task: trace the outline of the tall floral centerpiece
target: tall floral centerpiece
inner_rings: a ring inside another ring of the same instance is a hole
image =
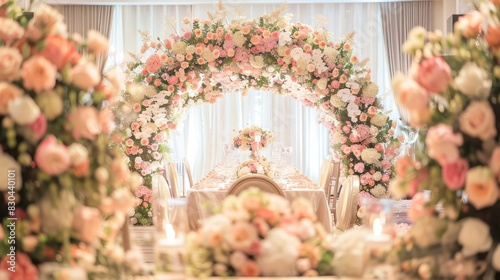
[[[221,212],[204,220],[202,227],[198,232],[191,232],[187,238],[187,252],[186,261],[188,274],[199,277],[220,276],[273,276],[286,277],[302,275],[306,276],[333,275],[332,263],[333,255],[329,240],[321,224],[317,222],[313,207],[307,199],[299,198],[290,204],[286,199],[276,195],[263,192],[256,188],[250,188],[237,196],[229,196],[223,202]]]
[[[403,271],[425,278],[498,279],[500,275],[500,220],[497,215],[500,211],[499,191],[500,175],[500,104],[500,2],[483,0],[478,3],[478,10],[461,17],[455,25],[454,33],[444,37],[440,31],[428,32],[420,27],[413,29],[404,47],[407,52],[415,57],[409,77],[399,76],[394,78],[393,85],[399,104],[408,111],[410,125],[424,132],[420,135],[424,148],[416,153],[416,161],[409,157],[399,158],[396,164],[397,178],[391,182],[391,191],[396,197],[413,196],[413,201],[408,215],[415,224],[396,249],[395,256],[400,260]],[[429,189],[429,195],[420,192]]]
[[[140,262],[136,255],[125,252],[120,243],[120,232],[130,208],[134,206],[135,200],[130,188],[139,187],[141,180],[139,174],[131,173],[121,152],[109,147],[114,120],[111,111],[106,105],[115,95],[121,86],[113,76],[102,76],[92,59],[107,51],[107,39],[95,31],[89,31],[86,38],[76,35],[67,35],[62,15],[49,6],[41,5],[32,18],[27,16],[10,1],[0,1],[0,190],[2,194],[0,240],[1,269],[6,271],[11,279],[37,279],[38,269],[51,261],[81,268],[67,277],[78,280],[83,269],[89,277],[118,279],[124,270],[121,265],[127,262],[127,268],[137,268]],[[78,52],[80,48],[87,50],[87,55],[83,56]]]
[[[265,130],[255,125],[251,125],[239,131],[237,136],[233,137],[233,143],[235,148],[246,151],[248,150],[251,151],[250,159],[251,158],[256,160],[259,156],[258,152],[268,147],[268,145],[274,141],[274,133],[268,130]]]

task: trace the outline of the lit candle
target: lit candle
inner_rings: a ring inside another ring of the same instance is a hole
[[[373,234],[367,236],[366,241],[370,242],[381,243],[381,244],[386,243],[390,243],[391,239],[389,235],[383,233],[383,222],[382,218],[375,218],[373,222]]]
[[[176,279],[185,279],[184,262],[185,249],[184,246],[184,241],[182,237],[177,235],[172,224],[166,222],[164,225],[165,232],[163,237],[156,241],[155,256],[155,274],[165,277],[171,280]]]
[[[255,141],[260,144],[261,140],[261,133],[257,133],[259,132],[255,133]]]

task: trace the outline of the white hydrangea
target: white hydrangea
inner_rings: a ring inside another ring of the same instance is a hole
[[[335,59],[337,58],[338,52],[337,50],[332,47],[326,47],[324,51],[325,57],[325,61],[331,64],[335,63]]]
[[[378,171],[376,172],[372,175],[372,178],[376,181],[380,181],[382,177],[382,176],[381,172]]]
[[[337,131],[337,132],[334,133],[332,137],[335,142],[340,142],[343,138],[343,137],[342,133],[341,133]]]
[[[387,116],[386,116],[382,114],[377,114],[370,120],[371,124],[375,125],[379,127],[380,127],[386,124],[387,120]]]
[[[264,60],[262,56],[254,56],[250,58],[250,62],[253,67],[258,68],[262,68],[264,65]]]
[[[336,108],[345,108],[346,104],[345,102],[341,100],[341,98],[336,95],[332,95],[330,99],[330,103]]]
[[[385,187],[380,184],[378,184],[370,190],[370,192],[374,197],[379,198],[383,198],[387,196],[387,192],[385,188]]]
[[[381,155],[379,152],[372,148],[367,148],[363,150],[361,154],[361,157],[364,162],[368,164],[372,164],[377,163],[381,156]]]
[[[379,130],[378,129],[377,127],[373,126],[371,126],[370,129],[370,133],[372,136],[376,136],[377,135]]]
[[[363,95],[369,97],[376,97],[378,93],[379,89],[378,85],[374,83],[370,83],[369,85],[365,87],[363,91]]]
[[[196,50],[196,47],[194,45],[190,45],[186,47],[186,53],[189,54],[194,54]]]
[[[236,47],[242,47],[246,40],[245,36],[239,31],[233,35],[233,42]]]
[[[187,46],[185,42],[181,41],[180,41],[172,44],[172,52],[175,54],[185,54],[186,52],[186,48]]]

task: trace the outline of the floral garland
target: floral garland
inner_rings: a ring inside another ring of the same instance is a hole
[[[58,262],[75,265],[87,271],[91,279],[116,278],[127,270],[140,268],[141,262],[132,251],[125,252],[119,242],[126,215],[134,203],[134,197],[130,191],[141,184],[140,174],[129,172],[124,157],[120,151],[109,147],[114,120],[111,110],[104,106],[111,101],[121,87],[114,76],[103,77],[94,63],[93,58],[107,50],[107,39],[95,31],[89,31],[85,40],[79,36],[67,37],[62,15],[50,6],[41,4],[32,18],[28,16],[11,1],[0,1],[0,124],[0,189],[2,193],[0,239],[1,270],[6,270],[12,279],[36,279],[38,273],[34,264],[41,265]],[[89,55],[85,58],[77,49],[85,49]]]
[[[264,157],[258,157],[255,159],[250,159],[243,162],[237,167],[237,177],[239,178],[246,175],[251,174],[262,174],[267,176],[273,179],[276,171],[273,164]]]
[[[271,131],[265,130],[255,125],[253,125],[243,129],[238,132],[238,136],[234,137],[233,140],[234,147],[243,150],[248,150],[252,151],[265,149],[268,145],[274,141],[274,135]],[[258,144],[256,141],[256,137],[260,137]],[[259,147],[256,146],[259,145]]]
[[[500,275],[500,223],[498,217],[500,209],[500,164],[500,107],[498,102],[500,94],[500,2],[483,0],[478,3],[479,10],[461,17],[455,25],[455,32],[444,38],[441,32],[428,32],[421,28],[414,28],[404,46],[406,51],[415,57],[410,77],[400,76],[395,77],[393,83],[398,102],[408,111],[410,124],[427,132],[421,134],[421,142],[425,145],[415,158],[403,157],[396,162],[396,179],[391,182],[391,191],[396,197],[413,196],[408,216],[415,224],[396,249],[395,254],[401,264],[407,264],[403,271],[425,278],[453,278],[498,279]],[[421,190],[430,190],[430,194],[424,194]],[[444,56],[445,52],[452,54]]]
[[[251,188],[241,193],[238,197],[230,196],[224,200],[221,212],[206,219],[198,232],[190,232],[187,238],[187,254],[186,259],[188,275],[199,277],[220,276],[272,276],[287,277],[301,275],[306,276],[333,275],[333,268],[332,264],[333,252],[329,245],[326,233],[322,226],[317,222],[312,205],[305,198],[299,198],[291,204],[285,199],[279,196],[263,192],[255,188]]]
[[[386,196],[387,178],[393,176],[390,166],[392,145],[397,141],[392,136],[391,123],[382,111],[377,101],[378,86],[371,81],[370,69],[365,66],[367,60],[361,61],[352,54],[353,34],[349,34],[339,42],[330,41],[326,28],[320,26],[315,30],[301,23],[291,23],[291,15],[280,16],[281,8],[256,20],[237,18],[226,24],[225,8],[221,5],[211,20],[183,19],[184,23],[191,27],[179,35],[173,34],[164,40],[154,41],[147,33],[143,33],[142,51],[128,65],[128,74],[132,80],[149,85],[160,96],[164,97],[164,107],[173,107],[180,112],[187,106],[205,102],[213,103],[226,92],[245,91],[249,88],[257,88],[289,96],[318,111],[319,121],[330,129],[332,146],[343,160],[345,174],[353,173],[363,175],[363,189],[378,197]],[[166,130],[174,129],[179,118],[169,119],[170,109],[165,113],[162,108],[162,113],[153,112],[152,117],[162,116],[169,125]],[[352,140],[350,134],[360,134]],[[346,146],[342,152],[338,143]],[[364,165],[363,172],[359,171],[360,164]],[[352,146],[353,153],[345,153]],[[386,159],[386,147],[390,156]],[[360,153],[367,149],[363,158]]]

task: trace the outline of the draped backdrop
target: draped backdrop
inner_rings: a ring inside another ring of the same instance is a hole
[[[187,158],[192,167],[195,181],[205,175],[215,164],[224,161],[224,144],[230,143],[232,136],[240,129],[250,124],[256,124],[275,133],[277,142],[283,146],[292,148],[291,163],[307,176],[317,181],[320,163],[329,153],[329,137],[327,129],[318,124],[315,110],[306,107],[293,99],[266,92],[250,91],[246,97],[238,93],[230,93],[214,104],[197,105],[188,109],[182,126],[172,134],[173,159]],[[388,110],[394,108],[393,98],[389,93],[389,83],[390,79],[383,35],[380,8],[378,3],[330,4],[288,4],[284,12],[293,14],[292,21],[305,23],[314,27],[318,24],[324,24],[330,32],[332,40],[336,41],[351,31],[356,31],[354,53],[361,58],[369,57],[373,79],[381,86],[380,96],[385,97],[384,102]],[[166,6],[117,6],[114,11],[114,23],[111,33],[111,45],[115,46],[108,60],[108,67],[116,66],[122,59],[126,60],[127,52],[138,53],[141,45],[141,37],[138,31],[149,31],[153,38],[164,38],[174,32],[181,32],[183,27],[182,21],[183,17],[208,19],[207,12],[214,12],[214,5],[170,5]],[[280,6],[275,4],[229,4],[225,6],[231,13],[229,18],[241,15],[251,19],[257,18],[264,13],[270,13]],[[397,117],[397,110],[393,110],[392,117]]]

